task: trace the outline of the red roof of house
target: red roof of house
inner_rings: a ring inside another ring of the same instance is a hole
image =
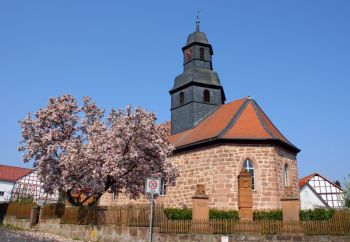
[[[282,145],[290,149],[297,154],[300,150],[287,140],[266,115],[255,101],[251,97],[246,97],[220,106],[207,117],[197,124],[194,128],[168,137],[169,140],[178,150],[183,148],[217,140],[243,142],[250,142],[254,141],[256,143],[263,142],[274,142]]]
[[[308,181],[314,177],[314,176],[319,174],[316,173],[312,173],[314,174],[311,174],[303,178],[299,179],[299,188],[301,188],[308,183]]]
[[[28,174],[33,170],[31,169],[30,169],[18,167],[4,165],[0,165],[0,180],[5,181],[14,182],[24,176]]]
[[[309,182],[309,180],[311,180],[314,176],[318,176],[322,178],[330,183],[336,187],[343,191],[343,189],[323,176],[317,173],[312,173],[314,174],[311,174],[307,176],[300,179],[299,180],[299,188],[301,188]]]

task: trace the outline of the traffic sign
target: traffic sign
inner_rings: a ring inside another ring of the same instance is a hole
[[[147,193],[156,194],[160,194],[161,183],[161,179],[157,178],[146,178],[145,191]]]
[[[150,213],[149,232],[149,242],[152,242],[152,236],[153,230],[152,232],[153,218],[153,208],[154,198],[154,194],[158,195],[160,194],[161,180],[160,178],[146,178],[145,185],[145,192],[151,194],[150,201]]]

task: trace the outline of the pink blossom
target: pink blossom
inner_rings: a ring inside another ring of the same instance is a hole
[[[70,95],[64,95],[56,98],[50,98],[47,106],[37,111],[33,119],[29,113],[21,122],[22,134],[23,139],[19,150],[24,152],[23,157],[25,162],[35,160],[34,166],[38,168],[38,175],[47,192],[52,193],[56,190],[67,192],[73,191],[82,192],[89,197],[99,198],[107,190],[115,192],[123,191],[132,198],[137,198],[144,190],[144,181],[146,177],[161,177],[166,184],[174,184],[178,172],[169,159],[174,147],[167,141],[168,125],[156,125],[156,119],[155,115],[140,108],[133,109],[129,106],[124,109],[112,110],[105,119],[105,111],[101,109],[88,97],[84,97],[82,107],[78,106],[76,99]]]

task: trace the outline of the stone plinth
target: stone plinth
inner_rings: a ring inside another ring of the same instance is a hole
[[[239,218],[243,220],[253,220],[253,209],[252,211],[253,204],[252,183],[252,178],[250,174],[245,170],[247,169],[243,169],[240,173],[238,177],[238,200],[239,214]]]
[[[209,196],[205,194],[205,189],[204,185],[200,184],[197,184],[196,189],[195,195],[192,198],[192,220],[209,220]]]
[[[210,231],[209,218],[209,196],[205,194],[205,186],[202,184],[197,184],[196,187],[196,191],[193,197],[192,198],[192,216],[191,233],[201,233],[205,232]]]
[[[299,221],[300,203],[299,198],[282,198],[281,201],[282,205],[283,217],[283,221]]]
[[[299,221],[300,203],[299,197],[293,195],[293,192],[292,187],[285,187],[284,197],[281,200],[283,215],[283,221]]]

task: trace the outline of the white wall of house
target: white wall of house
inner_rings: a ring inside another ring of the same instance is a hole
[[[13,182],[4,181],[0,181],[0,203],[8,201],[11,197],[11,192],[13,188],[14,184]]]
[[[319,197],[318,198],[312,190],[311,190],[309,186],[306,185],[302,187],[300,191],[300,195],[301,209],[310,209],[321,208],[325,208],[326,206],[322,202]]]
[[[344,199],[344,195],[343,191],[338,188],[331,183],[327,180],[320,176],[316,175],[308,182],[310,186],[314,189],[331,208],[341,208],[343,207]]]
[[[12,194],[12,200],[15,200],[21,197],[29,197],[27,196],[33,197],[34,201],[35,202],[40,205],[44,204],[45,203],[53,203],[57,202],[58,198],[58,192],[55,192],[55,193],[51,195],[45,192],[43,188],[43,184],[41,183],[37,174],[37,170],[36,172],[35,170],[30,173],[22,177],[15,182],[14,187]]]

